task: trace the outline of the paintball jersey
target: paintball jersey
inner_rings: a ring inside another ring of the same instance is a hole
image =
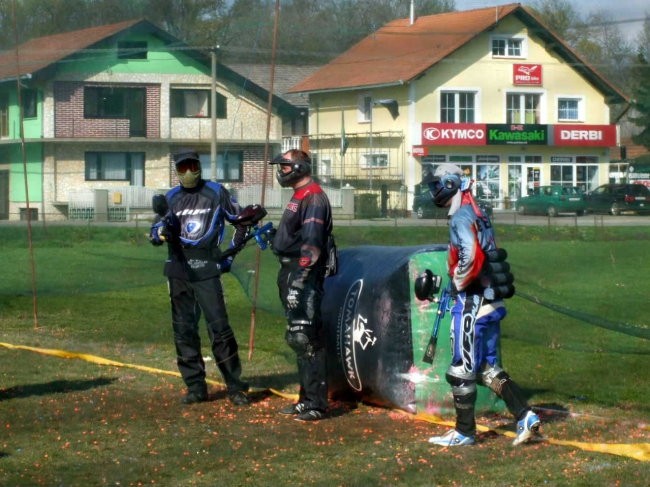
[[[483,210],[477,205],[470,192],[466,191],[462,193],[461,205],[451,217],[449,222],[450,232],[450,240],[448,258],[448,268],[455,290],[482,294],[483,288],[479,278],[485,264],[487,251],[497,249],[492,224]]]
[[[332,214],[329,199],[319,184],[312,180],[306,185],[296,189],[284,212],[273,241],[273,252],[280,257],[299,258],[299,273],[293,279],[303,280],[312,268],[318,265],[324,265],[327,257],[326,252],[327,241],[332,232]]]
[[[223,238],[225,229],[225,221],[232,221],[241,208],[227,190],[219,183],[201,180],[197,187],[189,189],[178,186],[170,190],[165,196],[167,200],[174,224],[171,237],[168,243],[168,258],[165,264],[165,276],[193,280],[201,280],[220,275],[219,263],[222,257],[219,246]],[[246,226],[236,225],[230,247],[239,244],[245,236]]]

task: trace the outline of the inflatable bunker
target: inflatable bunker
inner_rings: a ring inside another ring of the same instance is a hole
[[[450,361],[450,312],[446,313],[439,327],[438,341],[433,363],[426,363],[423,358],[431,336],[438,307],[438,303],[416,298],[414,288],[415,278],[426,269],[442,277],[441,291],[449,281],[446,271],[447,245],[434,245],[408,247],[362,246],[340,250],[338,273],[325,279],[325,293],[322,305],[322,314],[327,335],[329,388],[332,397],[353,397],[364,402],[404,410],[411,413],[428,413],[440,416],[453,414],[453,402],[450,387],[445,379],[445,373]],[[502,411],[504,404],[486,387],[478,387],[477,411]]]

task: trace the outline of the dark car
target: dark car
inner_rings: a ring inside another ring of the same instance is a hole
[[[426,218],[447,219],[449,208],[439,208],[433,203],[430,192],[427,191],[415,194],[413,205],[413,214],[419,219]],[[482,200],[477,200],[477,204],[484,210],[489,217],[492,217],[493,211],[493,206],[489,201],[480,199]]]
[[[614,215],[619,215],[623,212],[650,213],[650,189],[641,184],[605,184],[588,193],[586,197],[587,211],[595,213],[606,213]]]
[[[546,215],[550,217],[555,217],[562,213],[574,213],[579,216],[583,215],[586,209],[585,194],[580,188],[573,186],[549,185],[536,187],[526,196],[519,198],[516,203],[516,208],[519,214],[533,214]]]

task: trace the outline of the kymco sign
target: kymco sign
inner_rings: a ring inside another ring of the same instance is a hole
[[[422,145],[485,145],[486,135],[486,124],[462,124],[440,123],[422,123]]]

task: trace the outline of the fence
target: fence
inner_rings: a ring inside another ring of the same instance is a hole
[[[68,220],[102,220],[118,222],[124,222],[132,220],[142,213],[151,213],[151,203],[153,195],[159,192],[153,189],[133,186],[127,186],[101,190],[80,189],[69,192],[68,197]]]

